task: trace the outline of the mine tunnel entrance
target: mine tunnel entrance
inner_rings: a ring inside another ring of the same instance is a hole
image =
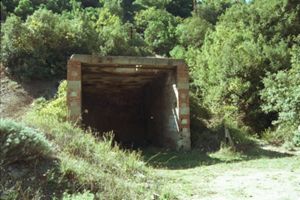
[[[172,148],[181,148],[190,149],[188,94],[186,87],[187,77],[181,78],[182,75],[186,76],[186,71],[178,71],[178,67],[167,59],[123,57],[98,57],[83,55],[73,55],[68,63],[68,105],[70,112],[70,120],[76,120],[81,119],[82,125],[94,129],[100,133],[113,131],[116,141],[126,147],[137,147],[156,146]]]
[[[163,145],[164,133],[173,131],[176,132],[176,130],[166,130],[165,124],[169,123],[169,117],[173,116],[172,112],[176,105],[176,97],[172,86],[175,84],[174,75],[174,70],[170,69],[136,68],[136,66],[124,67],[101,67],[90,65],[84,65],[82,69],[82,106],[83,112],[82,116],[83,124],[90,126],[100,132],[113,131],[116,141],[123,145],[128,146],[143,147],[147,145]]]

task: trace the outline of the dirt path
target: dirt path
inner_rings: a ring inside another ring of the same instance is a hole
[[[173,170],[169,169],[157,169],[158,174],[170,180],[168,187],[172,189],[179,198],[183,200],[239,200],[243,199],[248,200],[296,200],[300,199],[300,157],[296,155],[290,157],[272,158],[264,158],[246,161],[227,163],[218,163],[211,165],[185,169],[177,169]]]

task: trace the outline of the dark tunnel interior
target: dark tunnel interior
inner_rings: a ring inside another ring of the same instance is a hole
[[[100,133],[113,131],[116,141],[123,146],[129,147],[164,146],[172,142],[169,137],[177,131],[174,116],[177,101],[174,89],[175,80],[174,71],[169,69],[157,69],[129,67],[102,67],[90,65],[85,65],[82,70],[82,121],[85,126],[90,127]]]

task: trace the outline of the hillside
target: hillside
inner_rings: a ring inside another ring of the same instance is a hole
[[[300,26],[300,4],[299,0],[108,0],[1,0],[0,107],[0,200],[22,199],[72,199],[173,200],[214,199],[219,200],[260,199],[297,200],[300,196]],[[76,58],[68,65],[69,56],[74,55],[89,55],[98,62],[84,63],[87,67],[83,69]],[[67,65],[76,69],[68,73],[78,81],[69,85],[68,94],[74,96],[70,104],[67,100]],[[113,63],[113,56],[129,58],[128,64]],[[183,142],[189,151],[173,151],[165,147],[183,147]],[[83,115],[90,117],[88,123],[76,121]],[[146,59],[151,68],[145,69],[142,65]],[[157,68],[162,59],[166,68]],[[77,120],[68,120],[72,111]],[[132,64],[132,56],[140,62]],[[108,58],[104,63],[100,58]],[[136,140],[141,145],[133,145]],[[90,93],[84,91],[89,87]]]

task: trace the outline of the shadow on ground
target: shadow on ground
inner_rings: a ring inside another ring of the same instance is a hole
[[[68,190],[75,191],[80,187],[75,184],[69,184],[70,180],[61,173],[60,166],[60,161],[55,158],[38,158],[33,160],[27,161],[19,161],[8,165],[0,166],[0,199],[62,199],[64,191]]]
[[[150,166],[156,168],[179,169],[183,169],[212,165],[220,163],[230,163],[265,158],[272,159],[274,158],[289,157],[294,155],[286,153],[282,153],[275,151],[268,150],[262,149],[260,146],[255,145],[233,152],[228,151],[223,153],[221,149],[219,152],[205,152],[198,150],[194,150],[187,152],[182,152],[166,150],[150,148],[142,150],[142,156],[145,162]]]

